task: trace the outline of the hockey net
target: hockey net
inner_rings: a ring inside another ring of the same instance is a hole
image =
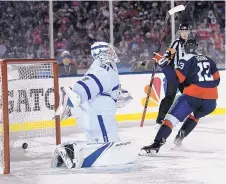
[[[37,158],[52,153],[51,145],[53,146],[60,143],[60,126],[58,116],[54,121],[53,119],[55,111],[59,104],[59,97],[58,72],[56,60],[52,59],[28,60],[2,60],[0,63],[0,81],[1,85],[0,92],[0,174],[6,174],[10,172],[10,163],[13,159],[25,157]]]

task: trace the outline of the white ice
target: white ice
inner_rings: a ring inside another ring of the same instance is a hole
[[[32,159],[17,159],[11,163],[11,175],[0,176],[0,183],[3,184],[86,184],[221,184],[225,183],[225,116],[209,116],[201,120],[195,130],[184,140],[183,145],[179,150],[171,150],[173,144],[173,140],[180,126],[176,127],[164,146],[163,146],[158,155],[151,157],[138,157],[137,163],[121,166],[82,169],[75,171],[70,171],[64,168],[62,169],[54,169],[50,168],[51,157]],[[119,131],[122,140],[132,140],[136,142],[138,150],[145,145],[152,143],[154,137],[157,131],[154,127],[154,121],[146,121],[143,128],[139,128],[139,122],[127,122],[119,124]],[[82,140],[84,135],[75,127],[71,128],[62,128],[62,141],[73,140]]]

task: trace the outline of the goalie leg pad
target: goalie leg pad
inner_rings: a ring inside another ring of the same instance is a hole
[[[97,167],[108,166],[119,165],[131,163],[135,162],[138,154],[138,150],[135,145],[130,141],[126,141],[124,142],[114,142],[102,143],[78,142],[70,143],[70,145],[73,145],[73,151],[74,159],[70,158],[70,154],[68,154],[65,148],[65,146],[61,146],[57,148],[57,152],[61,157],[64,163],[68,169],[70,169],[75,168],[75,169],[88,167],[92,167],[99,166]]]
[[[138,151],[135,145],[135,144],[130,141],[125,141],[123,142],[119,142],[99,143],[88,143],[84,144],[83,149],[83,159],[84,159],[83,163],[81,167],[97,167],[108,166],[121,165],[135,162],[138,154]]]

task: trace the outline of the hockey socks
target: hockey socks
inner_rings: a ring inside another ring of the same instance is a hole
[[[196,126],[198,122],[198,118],[197,120],[194,116],[190,115],[189,115],[188,119],[185,121],[180,130],[180,131],[184,131],[184,135],[185,137],[190,134],[190,133]]]
[[[161,142],[163,138],[164,139],[166,140],[168,138],[172,131],[172,127],[173,127],[171,122],[168,120],[164,120],[163,123],[160,128],[156,136],[154,141],[157,142]]]
[[[180,146],[181,146],[181,144],[184,138],[196,127],[198,121],[199,120],[194,117],[195,116],[189,115],[188,119],[185,121],[174,140],[175,145]]]

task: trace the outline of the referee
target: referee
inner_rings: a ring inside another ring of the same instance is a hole
[[[188,38],[188,37],[190,33],[188,24],[184,23],[179,26],[179,33],[180,37],[174,41],[172,43],[165,53],[165,56],[170,58],[170,61],[169,66],[171,66],[173,68],[177,68],[178,64],[180,58],[184,56],[184,50],[183,48],[184,44]],[[178,85],[180,84],[176,81],[174,82],[172,81],[167,79],[167,77],[166,75],[167,85],[165,96],[162,100],[160,104],[158,116],[156,122],[158,124],[162,124],[162,119],[163,121],[165,117],[174,101],[177,91],[178,87],[181,92],[183,91],[183,85]]]

